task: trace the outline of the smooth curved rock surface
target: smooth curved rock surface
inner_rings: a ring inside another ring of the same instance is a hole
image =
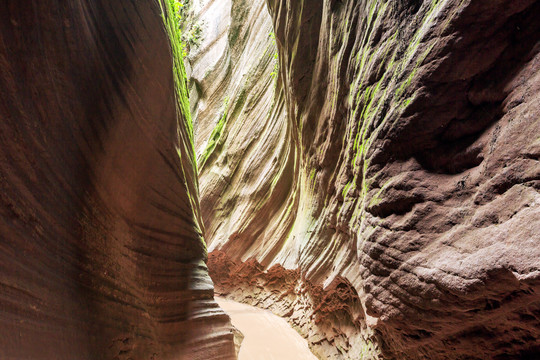
[[[278,103],[283,97],[285,122],[280,115],[263,124],[289,129],[282,136],[262,137],[228,127],[220,133],[219,144],[201,169],[202,215],[210,228],[208,241],[215,252],[209,259],[218,291],[236,299],[274,308],[299,325],[322,357],[339,358],[475,359],[533,357],[540,352],[540,138],[540,22],[540,1],[496,0],[437,1],[327,0],[303,1],[268,0],[279,51]],[[323,326],[317,322],[317,297],[306,288],[317,288],[327,295],[338,286],[353,295],[344,303],[355,305]],[[198,113],[199,141],[206,142],[221,115],[216,104]],[[210,94],[227,87],[228,97],[240,96],[240,79],[225,82],[211,76],[201,90]],[[255,113],[240,119],[239,130],[261,126],[261,116],[272,108],[263,100],[250,103]],[[263,42],[262,37],[253,42],[247,34],[241,50],[251,54]],[[236,74],[225,61],[216,72]],[[248,17],[242,30],[258,23]],[[257,86],[252,86],[246,95],[255,97]],[[228,53],[235,53],[235,44],[230,41]],[[206,146],[197,144],[199,158]],[[304,315],[294,316],[297,309],[304,309]]]
[[[107,1],[103,0],[47,1],[7,1],[0,6],[0,268],[0,359],[234,359],[235,355],[229,320],[213,300],[213,287],[205,266],[206,252],[198,202],[198,188],[187,119],[177,112],[170,46],[157,1]]]

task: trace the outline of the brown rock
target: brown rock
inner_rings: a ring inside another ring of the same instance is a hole
[[[235,359],[230,321],[213,300],[213,288],[204,263],[206,254],[198,205],[197,181],[193,172],[193,157],[185,118],[176,112],[171,53],[157,1],[7,1],[3,2],[0,11],[0,276],[0,359]]]
[[[262,123],[261,115],[270,110],[264,101],[253,100],[251,116],[230,118],[220,140],[221,148],[201,169],[203,217],[211,229],[208,240],[212,250],[222,250],[234,263],[235,272],[216,281],[229,296],[276,309],[300,327],[313,328],[314,319],[309,314],[321,312],[314,295],[305,296],[296,288],[319,287],[335,310],[342,297],[331,288],[336,280],[358,298],[344,296],[345,308],[358,303],[360,317],[328,321],[333,325],[303,331],[314,347],[324,338],[321,357],[353,359],[372,357],[420,359],[534,358],[540,351],[540,196],[539,191],[540,75],[540,2],[532,0],[397,2],[371,1],[302,1],[268,0],[279,52],[279,80],[275,98],[283,102],[286,118],[278,117]],[[235,130],[273,125],[275,137],[257,137],[255,132]],[[345,329],[360,335],[344,345],[333,342]],[[211,78],[206,86],[208,98],[225,83]],[[253,50],[248,40],[239,48],[230,43],[230,53]],[[285,272],[275,277],[268,271],[280,266]],[[297,274],[291,294],[288,274]],[[198,126],[210,123],[201,111]],[[236,97],[234,78],[227,86]],[[269,275],[275,285],[260,284]],[[249,19],[243,29],[257,23]],[[203,141],[209,138],[199,131]]]

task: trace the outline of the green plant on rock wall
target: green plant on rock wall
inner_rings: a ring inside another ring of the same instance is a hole
[[[275,33],[270,31],[269,36],[272,40],[273,45],[276,50],[275,51],[273,55],[274,67],[272,74],[271,72],[271,77],[275,79],[277,77],[279,70],[279,64],[277,48]]]
[[[189,94],[187,80],[184,63],[185,54],[185,44],[182,39],[181,28],[179,23],[180,19],[177,12],[178,8],[178,0],[168,0],[162,4],[162,11],[165,25],[169,36],[173,59],[174,83],[175,81],[177,103],[180,111],[185,119],[187,129],[190,142],[193,147],[194,142],[193,133],[193,128],[189,103]]]
[[[205,249],[206,245],[202,235],[202,220],[198,211],[199,207],[198,195],[197,164],[195,159],[194,136],[193,127],[190,109],[188,85],[184,62],[186,45],[182,39],[181,30],[178,13],[177,0],[164,0],[159,3],[161,7],[163,22],[168,36],[171,49],[173,74],[177,112],[178,116],[177,119],[181,126],[177,126],[178,136],[180,141],[176,149],[181,162],[180,170],[182,171],[184,182],[191,207],[194,211],[196,219],[195,225],[200,236],[201,244]]]
[[[197,48],[201,43],[203,39],[203,23],[197,19],[193,6],[192,0],[169,0],[175,17],[177,26],[181,34],[181,40],[184,45],[185,55],[188,53],[191,48]]]
[[[222,112],[218,121],[211,134],[206,147],[199,160],[199,164],[198,165],[199,169],[202,169],[212,153],[213,153],[219,143],[220,140],[229,115],[229,99],[227,96],[224,101],[223,108]]]

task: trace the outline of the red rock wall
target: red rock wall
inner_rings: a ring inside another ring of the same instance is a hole
[[[193,169],[193,155],[185,120],[176,110],[170,48],[157,1],[116,1],[94,0],[60,1],[6,1],[0,5],[0,241],[0,359],[233,359],[234,351],[228,318],[213,301],[213,288],[204,263],[206,257],[198,206],[198,184]]]
[[[278,187],[286,196],[277,200],[262,190],[245,209],[222,213],[214,219],[211,210],[202,215],[214,224],[233,223],[242,231],[219,232],[219,248],[243,271],[238,261],[262,266],[257,275],[233,276],[217,283],[221,290],[233,297],[268,306],[266,299],[282,302],[284,308],[317,310],[317,299],[297,289],[291,292],[269,286],[263,270],[278,266],[299,274],[299,284],[310,284],[330,291],[337,278],[352,286],[360,299],[359,336],[346,344],[330,330],[319,328],[322,340],[310,340],[322,357],[356,359],[380,356],[389,359],[477,359],[533,357],[540,351],[540,162],[540,92],[539,1],[481,0],[441,1],[322,0],[304,1],[268,0],[279,51],[279,71],[286,107],[288,134],[297,161],[282,174],[292,182]],[[230,177],[228,185],[242,195],[243,180],[251,184],[246,191],[257,193],[250,177]],[[276,176],[260,180],[259,189],[272,189]],[[229,163],[215,161],[206,164],[216,174]],[[334,329],[348,329],[351,321],[333,320]],[[224,160],[237,153],[233,147],[219,154]],[[316,320],[311,315],[296,323],[300,327]],[[221,203],[228,204],[236,197],[224,192]],[[285,237],[273,235],[281,225],[288,229]],[[270,140],[260,147],[270,150],[278,145]],[[276,220],[275,213],[291,221]]]
[[[269,1],[282,56],[280,60],[289,97],[289,114],[301,127],[306,171],[315,170],[315,193],[323,193],[311,216],[319,220],[301,256],[300,265],[310,279],[323,279],[337,275],[350,279],[359,293],[370,325],[385,358],[494,358],[536,352],[540,343],[540,276],[539,147],[540,82],[539,25],[540,3],[536,1],[447,1],[435,2],[331,1],[292,2]]]

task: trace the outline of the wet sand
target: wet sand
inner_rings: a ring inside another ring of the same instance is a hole
[[[244,337],[240,350],[239,356],[239,360],[318,360],[310,351],[306,340],[299,335],[284,319],[277,316],[268,311],[221,298],[215,298],[219,305],[228,313],[231,318],[233,325],[243,333]]]

